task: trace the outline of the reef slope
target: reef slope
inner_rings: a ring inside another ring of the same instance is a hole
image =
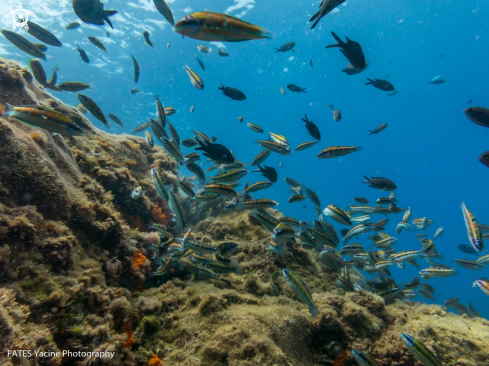
[[[75,108],[64,104],[35,83],[30,72],[17,63],[0,58],[0,106],[38,104],[61,111],[83,128],[86,135],[79,137],[52,136],[43,130],[27,128],[13,118],[0,118],[0,362],[5,365],[215,365],[355,365],[350,350],[355,349],[371,352],[381,366],[419,365],[399,338],[401,331],[413,335],[437,353],[444,365],[488,365],[489,322],[481,318],[472,319],[447,312],[439,306],[403,301],[386,306],[380,297],[363,291],[345,294],[335,286],[336,274],[318,265],[317,255],[294,245],[284,260],[268,252],[269,235],[245,212],[215,212],[192,225],[194,235],[210,242],[236,241],[241,245],[236,255],[244,269],[243,277],[232,274],[201,282],[187,275],[174,278],[148,276],[155,268],[149,246],[160,241],[159,236],[146,228],[150,221],[169,224],[169,213],[152,185],[149,173],[152,167],[161,170],[167,182],[176,183],[178,175],[178,166],[159,146],[151,150],[140,137],[108,134],[95,127]],[[322,314],[315,319],[281,279],[277,280],[280,296],[275,294],[268,281],[272,273],[283,268],[293,269],[303,277],[312,289],[314,301]],[[57,357],[8,359],[5,350],[35,349],[41,351],[82,350],[96,352],[115,351],[115,358],[102,360]],[[147,191],[139,200],[132,200],[129,193],[138,186]]]

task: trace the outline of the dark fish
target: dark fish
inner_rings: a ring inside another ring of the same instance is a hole
[[[205,72],[205,66],[203,62],[198,58],[198,55],[196,55],[196,60],[197,60],[199,64],[203,71],[204,70]]]
[[[56,47],[62,47],[62,44],[57,37],[44,28],[32,22],[28,21],[27,20],[28,28],[28,33],[42,42]]]
[[[288,84],[287,87],[290,91],[299,93],[302,92],[306,93],[305,90],[307,88],[303,88],[298,86],[294,84]]]
[[[346,0],[322,0],[319,11],[312,16],[309,20],[309,22],[315,21],[314,22],[311,27],[311,29],[314,29],[322,17],[326,16],[329,13],[336,7],[345,1]]]
[[[217,142],[217,137],[213,136],[211,137],[211,141],[213,144],[216,140]]]
[[[72,92],[76,92],[88,89],[90,88],[90,84],[87,84],[79,82],[63,82],[65,83],[57,84],[56,86],[58,90],[63,91]]]
[[[432,80],[427,83],[434,84],[443,84],[447,81],[443,79],[434,79],[436,80]]]
[[[275,53],[280,52],[285,52],[289,51],[293,49],[296,43],[294,42],[287,42],[287,43],[280,47],[281,48],[276,49]]]
[[[220,48],[219,47],[218,51],[217,51],[219,56],[224,57],[228,57],[229,55],[230,54],[224,51]]]
[[[46,55],[42,52],[29,41],[25,38],[18,34],[14,32],[6,30],[2,30],[1,33],[13,44],[21,50],[36,58],[40,58],[46,61]]]
[[[235,160],[233,154],[224,146],[220,144],[213,144],[212,142],[201,139],[197,139],[197,141],[200,146],[194,149],[196,150],[200,150],[204,151],[203,155],[218,163],[225,164],[229,164],[234,163]]]
[[[169,7],[166,3],[165,0],[153,0],[154,3],[157,9],[165,18],[171,25],[174,25],[174,20],[171,9]]]
[[[89,59],[85,51],[77,44],[77,48],[75,48],[79,51],[80,55],[80,56],[84,62],[89,63]]]
[[[144,40],[145,38],[145,43],[149,45],[150,47],[154,48],[154,47],[149,37],[149,33],[148,31],[144,31],[143,34]]]
[[[388,191],[392,191],[398,188],[397,187],[390,179],[379,177],[372,177],[369,179],[368,177],[364,176],[366,180],[361,183],[368,183],[370,187],[381,190]]]
[[[484,127],[489,127],[489,109],[482,107],[472,107],[468,108],[463,111],[469,120],[476,124],[477,124]]]
[[[123,127],[123,125],[119,118],[113,114],[109,113],[107,116],[113,121],[122,127]]]
[[[252,172],[259,172],[272,183],[276,183],[278,178],[277,170],[271,167],[268,167],[264,165],[264,168],[262,168],[259,164],[258,166],[259,170],[255,170]]]
[[[134,56],[135,55],[131,55],[132,59],[133,59],[134,73],[134,82],[137,83],[139,78],[140,68],[138,62]]]
[[[367,131],[371,133],[368,135],[377,134],[383,131],[388,125],[387,123],[384,123],[378,126],[373,130],[371,131],[369,130]]]
[[[369,203],[369,200],[366,199],[362,197],[355,197],[354,200],[358,203],[365,205]]]
[[[106,35],[109,39],[110,38],[110,34],[107,30]]]
[[[487,167],[489,168],[489,151],[484,152],[486,153],[481,154],[478,158],[479,161]]]
[[[340,232],[341,236],[344,237],[345,237],[348,232],[349,232],[349,229],[348,229],[344,228],[346,229],[341,229]]]
[[[310,135],[317,140],[319,140],[321,139],[321,135],[319,130],[317,126],[311,121],[308,120],[307,115],[305,115],[305,120],[304,118],[300,118],[306,123],[306,127],[309,132]]]
[[[313,64],[312,60],[309,60],[309,64],[311,68],[313,68]]]
[[[470,104],[474,101],[473,100],[472,98],[470,99],[469,100],[467,103]]]
[[[347,43],[343,42],[333,31],[331,33],[338,43],[336,44],[326,46],[326,48],[339,47],[341,52],[351,63],[351,67],[342,71],[350,75],[358,73],[362,71],[366,68],[368,64],[366,63],[364,54],[362,49],[359,43],[351,40],[346,37]],[[355,72],[348,71],[350,69],[356,69],[359,71]]]
[[[44,86],[47,84],[47,77],[44,68],[43,68],[40,60],[38,59],[32,59],[28,61],[28,65],[34,77],[38,83]]]
[[[109,16],[117,15],[117,11],[113,10],[104,10],[104,5],[98,0],[72,0],[72,4],[75,14],[84,22],[88,24],[100,25],[104,25],[104,21],[108,23],[111,28],[114,28],[109,18]]]
[[[395,88],[394,87],[389,81],[377,79],[373,80],[368,78],[367,79],[369,82],[366,83],[366,85],[372,85],[377,88],[384,91],[394,91]]]
[[[478,255],[479,252],[472,248],[472,246],[465,244],[461,244],[457,246],[459,247],[458,248],[465,253],[469,254]]]
[[[133,89],[129,92],[132,94],[136,94],[140,92],[140,90],[138,89]]]
[[[48,47],[43,44],[39,43],[33,43],[34,46],[39,50],[44,53],[45,52],[47,51]]]
[[[79,100],[87,110],[91,112],[93,116],[103,123],[106,127],[110,129],[110,124],[107,120],[105,116],[100,108],[92,99],[85,95],[79,93],[77,96]]]
[[[64,28],[67,30],[72,30],[76,29],[80,27],[80,24],[77,22],[73,22],[69,24]]]
[[[99,40],[95,37],[91,36],[87,36],[88,40],[98,48],[106,52],[107,54],[107,51],[105,47],[100,40]]]
[[[232,100],[243,101],[241,100],[246,100],[246,97],[243,92],[235,88],[229,87],[227,87],[222,84],[222,87],[217,88],[222,91],[224,95],[232,99]]]

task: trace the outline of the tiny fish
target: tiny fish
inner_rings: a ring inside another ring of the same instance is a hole
[[[203,53],[208,54],[212,51],[208,48],[202,45],[198,45],[200,46],[197,46],[198,50]]]
[[[198,62],[201,68],[201,69],[205,71],[205,66],[203,62],[198,58],[198,55],[196,55],[196,59]]]
[[[138,62],[133,54],[132,53],[131,57],[133,61],[134,75],[134,83],[137,83],[139,79],[140,71],[139,63]]]
[[[436,239],[441,236],[444,232],[444,228],[442,227],[441,227],[437,229],[434,235],[434,239]]]
[[[193,113],[194,111],[194,106],[191,106],[190,109],[190,113]]]
[[[87,36],[88,40],[98,48],[102,50],[107,53],[107,51],[105,47],[100,40],[99,40],[95,37],[91,36]]]
[[[119,118],[116,115],[109,113],[107,116],[116,123],[122,127],[123,127],[123,125]]]
[[[261,127],[255,124],[249,123],[247,123],[247,126],[253,131],[259,133],[263,133],[264,131]]]
[[[191,82],[194,87],[201,90],[204,89],[204,84],[202,80],[199,75],[192,70],[187,66],[184,66],[185,69]]]
[[[281,86],[280,90],[282,95],[286,95],[286,92],[285,91]]]
[[[79,52],[80,56],[84,62],[89,63],[89,59],[85,51],[77,44],[77,48],[76,48]]]
[[[64,28],[68,30],[73,30],[78,28],[80,27],[80,23],[76,22],[73,22],[69,24]]]
[[[140,90],[138,89],[131,89],[130,93],[132,94],[136,94],[140,92]]]
[[[107,120],[105,116],[100,108],[92,99],[85,95],[81,94],[77,94],[77,96],[79,100],[87,110],[91,112],[93,116],[103,123],[109,130],[110,128],[110,124]]]
[[[217,51],[219,56],[224,57],[228,57],[229,55],[230,54],[224,51],[220,48],[219,47],[218,51]]]
[[[145,43],[151,47],[154,48],[154,47],[149,37],[150,35],[148,31],[144,31],[143,34],[144,40],[145,38]]]
[[[132,192],[130,196],[133,199],[137,199],[141,197],[146,191],[141,189],[141,186],[135,188]]]
[[[384,123],[378,126],[373,130],[371,132],[369,129],[370,134],[368,135],[377,134],[381,132],[387,128],[388,124],[386,123]]]
[[[333,119],[335,122],[339,122],[341,119],[342,118],[341,113],[339,110],[333,108],[335,107],[331,104],[329,104],[329,106],[332,110]]]

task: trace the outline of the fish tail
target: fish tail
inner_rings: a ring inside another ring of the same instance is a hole
[[[320,315],[320,313],[316,306],[312,306],[310,310],[311,312],[312,317],[315,318],[319,315]]]
[[[6,112],[2,115],[5,117],[7,117],[11,115],[13,111],[13,107],[9,103],[5,102],[6,108]]]
[[[235,273],[238,275],[242,276],[243,274],[243,268],[242,266],[238,266]]]
[[[364,85],[369,85],[374,84],[374,80],[373,80],[369,78],[366,79],[370,82],[368,82]]]

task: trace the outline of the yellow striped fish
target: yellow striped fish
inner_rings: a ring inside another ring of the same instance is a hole
[[[199,75],[192,70],[187,66],[185,66],[185,69],[193,86],[198,89],[203,90],[204,88],[204,84],[202,80]]]
[[[463,213],[464,221],[466,226],[469,239],[472,246],[477,252],[481,252],[483,250],[484,246],[481,232],[477,223],[476,217],[472,212],[468,210],[462,201],[461,208]]]
[[[293,271],[288,269],[283,269],[283,275],[285,280],[287,284],[299,298],[302,301],[308,306],[310,310],[313,317],[319,316],[320,312],[314,304],[312,297],[312,292],[302,278]]]
[[[54,110],[35,106],[27,107],[17,107],[7,104],[7,112],[3,117],[13,117],[19,120],[24,124],[30,127],[40,127],[52,133],[57,133],[68,136],[80,136],[84,134],[81,128],[69,118]]]

